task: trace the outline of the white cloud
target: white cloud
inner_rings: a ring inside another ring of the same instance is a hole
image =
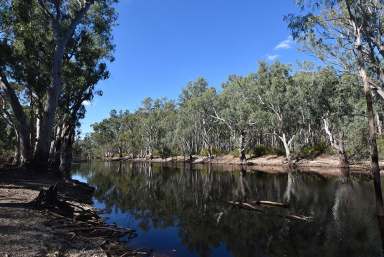
[[[272,61],[278,58],[280,56],[278,55],[268,55],[267,58],[268,60]]]
[[[281,41],[274,49],[276,50],[281,49],[288,49],[292,47],[293,41],[292,37],[290,36],[285,40]]]

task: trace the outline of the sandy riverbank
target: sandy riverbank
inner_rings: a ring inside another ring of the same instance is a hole
[[[104,224],[97,215],[91,204],[92,190],[85,184],[75,181],[64,181],[52,175],[38,174],[22,170],[0,170],[0,256],[115,256],[144,256],[121,244],[105,233],[96,233]],[[66,217],[47,209],[36,209],[29,203],[37,197],[41,189],[46,189],[51,185],[57,183],[59,196],[74,207],[85,211],[93,215],[92,219],[85,220],[75,216],[70,218]]]
[[[196,166],[204,164],[212,164],[225,166],[228,168],[234,165],[236,170],[240,165],[248,170],[261,171],[273,173],[282,173],[287,172],[288,164],[283,156],[272,155],[268,155],[254,158],[248,157],[245,162],[241,162],[238,157],[230,155],[224,155],[211,158],[200,156],[193,156],[193,160],[191,163]],[[325,155],[321,155],[311,159],[303,159],[294,161],[294,168],[304,172],[313,172],[322,175],[342,175],[341,170],[339,166],[339,162],[337,156]],[[189,159],[182,156],[175,156],[177,157],[162,158],[156,157],[151,159],[145,158],[133,158],[125,157],[119,158],[117,157],[108,159],[107,161],[116,161],[127,160],[137,162],[166,163],[190,163]],[[369,169],[370,165],[368,161],[363,161],[351,163],[350,168],[352,173],[363,174],[369,174]],[[380,162],[380,167],[384,169],[384,162]],[[380,173],[384,174],[383,169]]]

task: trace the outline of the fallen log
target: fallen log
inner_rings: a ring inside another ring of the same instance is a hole
[[[254,211],[272,216],[275,216],[292,220],[303,221],[308,222],[312,221],[312,217],[308,216],[301,215],[297,214],[281,214],[268,212],[264,209],[258,206],[255,206],[249,203],[243,202],[232,201],[228,201],[228,203],[236,207],[243,209]]]
[[[99,240],[103,242],[98,245],[108,256],[120,256],[125,254],[125,256],[150,256],[152,251],[144,251],[146,250],[139,251],[131,250],[119,242],[120,237],[128,237],[128,240],[137,236],[135,230],[120,228],[114,225],[109,225],[104,223],[94,210],[85,208],[79,204],[77,204],[74,198],[72,203],[65,200],[69,197],[64,198],[62,195],[58,195],[57,184],[51,186],[46,190],[41,190],[38,196],[29,203],[32,207],[40,210],[54,217],[54,218],[45,224],[49,226],[58,234],[71,240],[77,240],[92,241]]]
[[[268,201],[258,200],[260,201],[253,201],[251,202],[252,204],[268,206],[275,207],[287,208],[290,206],[286,203],[282,203],[278,202]]]

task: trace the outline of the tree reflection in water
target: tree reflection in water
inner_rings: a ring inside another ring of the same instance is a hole
[[[227,172],[223,167],[207,165],[195,169],[188,166],[163,166],[159,164],[120,162],[110,163],[94,162],[82,164],[75,168],[75,173],[87,178],[92,185],[96,186],[95,199],[105,205],[108,222],[115,222],[120,225],[133,226],[138,230],[138,238],[128,242],[170,254],[170,256],[218,256],[222,257],[229,256],[243,257],[252,256],[381,256],[380,234],[374,212],[374,194],[370,181],[363,178],[324,178],[318,175],[295,172],[285,174],[249,173],[242,171]],[[265,200],[290,203],[288,209],[271,208],[269,212],[282,214],[295,213],[315,217],[311,223],[288,220],[274,215],[269,215],[233,208],[226,203],[230,200]],[[177,249],[176,253],[172,253],[172,249]]]

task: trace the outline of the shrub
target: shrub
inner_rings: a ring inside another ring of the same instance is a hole
[[[229,152],[229,154],[233,156],[238,158],[239,156],[240,158],[240,151],[237,149],[235,149]]]
[[[209,152],[208,148],[202,148],[200,152],[200,155],[203,156],[209,156]],[[223,153],[218,149],[214,147],[212,147],[211,154],[214,155],[219,155]]]
[[[258,157],[266,155],[284,155],[284,151],[280,149],[276,148],[269,147],[264,145],[257,144],[251,149],[250,153],[252,156],[253,157]]]
[[[322,154],[327,153],[330,151],[329,147],[327,143],[323,141],[320,142],[320,143],[313,145],[308,145],[301,148],[299,153],[298,154],[299,157],[302,158],[314,158]]]
[[[168,157],[172,156],[172,151],[169,147],[165,146],[163,146],[159,151],[158,149],[158,153],[162,159],[168,158]]]

